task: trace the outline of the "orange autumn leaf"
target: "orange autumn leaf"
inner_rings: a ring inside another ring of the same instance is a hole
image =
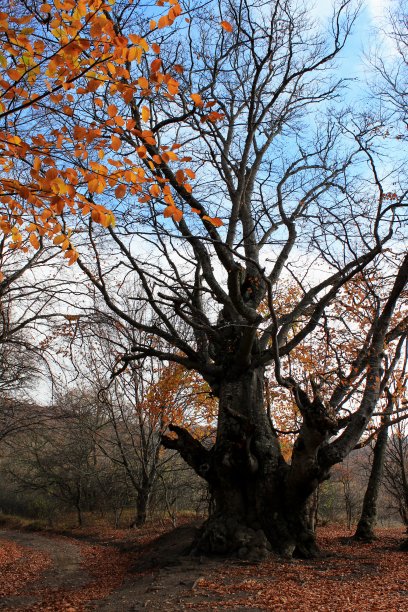
[[[168,87],[169,94],[174,95],[178,93],[179,87],[179,82],[172,78],[170,78],[167,83],[167,89]]]
[[[180,209],[176,208],[175,209],[172,215],[172,216],[175,222],[180,222],[183,216],[183,212]]]
[[[225,31],[229,32],[229,33],[233,31],[233,27],[230,22],[223,20],[225,21],[221,21],[221,24],[220,24]]]
[[[170,24],[168,15],[162,15],[164,16],[160,17],[157,25],[158,29],[162,29]]]
[[[53,243],[55,245],[59,245],[63,243],[66,239],[66,237],[64,234],[60,234],[54,238]]]
[[[106,227],[114,223],[113,217],[104,207],[102,198],[98,198],[109,187],[118,199],[123,198],[128,192],[138,198],[146,194],[145,182],[149,181],[156,167],[150,157],[156,157],[161,165],[160,135],[146,130],[136,134],[139,123],[129,107],[137,95],[151,96],[150,87],[163,98],[178,92],[178,83],[163,68],[159,44],[147,40],[141,34],[120,32],[115,27],[114,2],[96,2],[92,0],[51,0],[37,4],[37,16],[30,3],[9,3],[7,12],[0,13],[0,27],[4,34],[0,41],[0,115],[4,119],[0,141],[0,192],[6,194],[0,203],[0,234],[8,237],[14,248],[37,248],[42,239],[51,240],[61,235],[61,228],[66,221],[58,217],[65,212],[74,220],[90,213],[93,220]],[[156,54],[156,58],[145,57],[151,72],[133,81],[130,74],[130,62],[140,61],[148,52]],[[170,8],[160,20],[160,29],[169,26],[182,11],[176,0],[162,3]],[[42,103],[51,117],[49,121],[27,130],[28,113],[35,115]],[[60,243],[71,265],[76,259],[75,249],[66,236]],[[141,108],[141,120],[148,123],[151,118],[150,98],[149,103]],[[136,156],[146,161],[138,168],[130,142],[134,142]],[[23,159],[29,172],[23,176],[18,170]],[[157,152],[148,157],[147,146],[157,146]],[[20,231],[14,230],[9,222],[10,213]],[[90,193],[96,208],[85,202]],[[124,9],[131,7],[132,0],[125,0]],[[139,32],[149,30],[148,18],[144,27]],[[28,230],[30,219],[36,220],[32,228]],[[42,25],[38,20],[42,14],[45,20]],[[58,120],[59,129],[53,119],[54,113]]]
[[[115,135],[112,135],[111,138],[110,148],[115,151],[118,151],[121,147],[122,143],[119,137]]]
[[[161,59],[157,58],[151,62],[150,68],[153,73],[158,71],[160,68],[162,63]]]
[[[175,177],[177,181],[179,184],[183,184],[185,180],[185,176],[183,170],[180,169],[176,171]]]
[[[178,209],[173,203],[165,208],[163,214],[165,218],[167,218],[172,217],[174,221],[178,222],[182,219],[183,215],[182,210]]]
[[[149,85],[149,84],[148,80],[144,77],[140,77],[138,80],[138,82],[139,86],[143,89],[148,89]]]
[[[140,146],[136,148],[136,151],[138,155],[140,158],[144,158],[147,156],[147,152],[146,147],[142,146]]]
[[[115,197],[117,197],[119,199],[123,198],[125,195],[127,191],[127,186],[124,184],[120,184],[116,187],[115,192]]]
[[[31,244],[35,249],[39,249],[40,245],[40,243],[37,236],[33,233],[31,233],[29,237],[29,240]]]
[[[190,97],[193,101],[196,106],[203,106],[203,104],[204,104],[200,94],[194,94],[194,93],[190,95]]]
[[[123,117],[119,115],[118,115],[114,117],[114,121],[117,126],[122,127],[125,125],[125,121]]]
[[[101,176],[96,176],[92,178],[91,178],[88,183],[88,189],[91,194],[96,193],[98,194],[103,193],[106,187],[106,183],[105,179]]]
[[[153,184],[150,188],[149,190],[152,196],[157,197],[159,197],[161,194],[161,190],[158,184]]]
[[[212,225],[216,227],[221,227],[223,224],[222,220],[220,218],[216,217],[210,217],[206,215],[204,215],[203,214],[202,219],[208,221]]]

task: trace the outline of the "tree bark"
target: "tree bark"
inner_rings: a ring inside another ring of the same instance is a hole
[[[134,523],[134,526],[139,527],[143,526],[146,523],[149,503],[150,495],[150,485],[149,487],[143,488],[138,492],[137,500],[136,515]]]
[[[314,530],[310,526],[310,499],[320,481],[314,465],[310,470],[311,458],[305,459],[304,454],[312,452],[307,445],[299,445],[298,456],[289,466],[282,456],[278,440],[264,408],[264,368],[256,368],[222,381],[219,387],[219,416],[216,443],[210,451],[206,449],[181,428],[175,427],[170,428],[178,435],[177,439],[163,436],[164,447],[176,449],[195,470],[208,481],[213,501],[212,505],[213,511],[201,530],[194,545],[194,552],[209,554],[237,554],[240,558],[263,559],[270,550],[286,556],[314,557],[319,553],[315,540]]]

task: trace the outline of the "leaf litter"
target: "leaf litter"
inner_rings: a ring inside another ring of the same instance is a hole
[[[282,560],[275,556],[256,564],[234,560],[197,558],[182,555],[183,545],[187,545],[193,531],[176,529],[158,537],[156,527],[151,525],[139,531],[112,531],[99,538],[98,544],[83,540],[95,538],[95,534],[81,534],[81,538],[52,536],[53,546],[74,545],[79,552],[79,570],[86,573],[86,582],[62,586],[50,585],[48,577],[53,568],[53,557],[38,548],[38,540],[49,540],[50,536],[33,534],[33,546],[24,546],[9,540],[5,531],[0,550],[0,609],[58,612],[81,612],[87,610],[202,610],[222,610],[291,612],[372,611],[404,612],[408,607],[407,554],[397,550],[403,534],[399,529],[378,529],[379,538],[371,544],[363,544],[353,541],[345,529],[324,527],[319,530],[319,542],[326,556],[317,560]],[[5,607],[8,598],[21,596],[28,592],[35,603]]]

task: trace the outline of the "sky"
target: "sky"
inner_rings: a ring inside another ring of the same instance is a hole
[[[370,19],[374,21],[383,18],[386,13],[388,7],[392,2],[392,0],[364,0],[365,7]],[[330,16],[332,9],[332,3],[327,0],[315,0],[315,10],[318,15],[323,16]]]
[[[362,75],[365,69],[366,63],[363,57],[363,52],[368,50],[370,46],[370,34],[374,26],[379,26],[386,16],[387,10],[393,3],[393,0],[364,0],[364,7],[355,25],[353,35],[346,48],[342,53],[343,61],[338,62],[342,69],[344,75],[357,77]],[[332,3],[328,0],[315,0],[315,15],[323,20],[329,18],[332,13]],[[356,93],[361,92],[361,85],[356,82]],[[317,275],[320,272],[316,271]]]
[[[362,84],[365,80],[368,68],[367,56],[372,55],[379,44],[379,36],[377,28],[386,27],[387,15],[390,8],[395,4],[395,0],[362,0],[362,7],[346,46],[341,52],[337,64],[343,76],[351,78],[360,79],[360,82],[351,83],[349,87],[350,99],[361,96]],[[314,13],[324,24],[332,14],[333,1],[327,0],[314,0]],[[381,53],[385,56],[392,56],[395,52],[390,39],[384,38],[380,43]],[[341,1],[337,0],[336,5]],[[356,5],[359,0],[355,0]]]

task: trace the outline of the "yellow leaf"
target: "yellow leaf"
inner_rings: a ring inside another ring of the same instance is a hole
[[[149,120],[150,116],[150,111],[148,107],[144,106],[143,106],[141,110],[142,121],[146,122]]]

